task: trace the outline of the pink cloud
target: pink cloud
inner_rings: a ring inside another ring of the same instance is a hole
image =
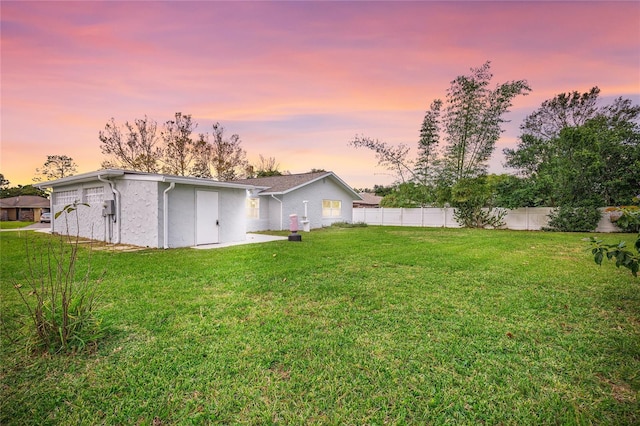
[[[122,122],[147,114],[161,123],[178,111],[193,114],[204,128],[214,121],[236,126],[249,152],[286,158],[289,164],[307,168],[317,160],[327,163],[310,166],[335,170],[331,163],[355,170],[368,169],[370,186],[379,178],[372,157],[345,145],[356,132],[392,142],[414,143],[424,111],[435,97],[443,97],[452,78],[491,59],[496,82],[527,78],[534,90],[530,96],[516,100],[513,116],[522,117],[537,107],[542,101],[564,90],[586,90],[598,84],[605,95],[627,95],[640,100],[640,7],[639,3],[575,2],[275,2],[2,2],[2,172],[13,181],[30,181],[30,175],[52,149],[72,152],[85,172],[95,168],[102,161],[97,134],[111,116]],[[500,143],[509,145],[517,135],[517,126]],[[330,145],[331,156],[322,150]],[[269,126],[278,121],[285,127]]]

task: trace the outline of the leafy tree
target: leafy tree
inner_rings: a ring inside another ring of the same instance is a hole
[[[42,167],[36,169],[36,175],[33,179],[34,182],[40,182],[44,180],[53,180],[71,176],[77,172],[77,165],[72,158],[65,155],[48,155],[47,159]]]
[[[380,203],[380,207],[399,208],[412,208],[430,205],[433,203],[433,198],[432,193],[425,185],[417,184],[413,182],[405,182],[396,186],[395,190],[384,196]]]
[[[612,104],[596,107],[599,89],[595,87],[583,94],[576,92],[561,94],[544,102],[539,109],[526,118],[521,128],[522,133],[517,148],[503,150],[507,159],[506,165],[514,168],[522,175],[531,181],[537,192],[535,198],[544,200],[551,206],[602,206],[628,203],[631,198],[636,195],[640,184],[640,130],[638,126],[640,115],[640,106],[633,105],[629,99],[618,98]]]
[[[379,165],[389,169],[402,183],[411,182],[426,186],[431,193],[430,199],[441,203],[450,200],[451,186],[461,179],[478,177],[486,174],[488,160],[502,131],[503,115],[508,112],[514,98],[519,95],[526,95],[530,88],[525,80],[512,81],[498,85],[493,89],[489,88],[492,76],[490,72],[490,62],[486,62],[482,67],[471,70],[471,74],[456,77],[451,83],[445,101],[438,99],[434,100],[425,114],[420,130],[417,159],[409,158],[409,147],[403,144],[393,145],[367,137],[356,137],[349,143],[352,147],[368,149],[374,151]],[[444,150],[439,146],[442,139],[445,143]]]
[[[22,185],[18,185],[14,187],[7,187],[0,189],[0,198],[7,198],[20,196],[25,195],[33,195],[48,198],[48,193],[31,185],[27,185],[23,186]]]
[[[202,136],[199,140],[194,141],[191,136],[198,124],[193,123],[191,115],[184,115],[180,112],[175,112],[175,120],[170,120],[165,123],[161,136],[164,142],[164,152],[165,156],[163,170],[166,173],[181,176],[190,176],[194,174],[199,175],[206,171],[203,158],[206,153],[206,141]]]
[[[101,142],[101,149],[103,154],[112,157],[102,163],[102,168],[118,168],[155,173],[161,169],[160,163],[163,157],[163,148],[158,145],[159,139],[157,132],[157,123],[146,116],[142,119],[135,119],[133,124],[127,121],[122,128],[116,124],[113,117],[105,126],[105,130],[99,132],[99,138]]]
[[[432,105],[431,113],[426,119],[434,118],[432,125],[436,128],[442,126],[446,143],[444,157],[445,169],[455,182],[460,179],[480,176],[486,173],[487,163],[502,132],[501,125],[505,120],[501,117],[508,112],[514,98],[519,95],[525,95],[531,90],[526,80],[518,80],[497,85],[492,91],[489,86],[493,76],[490,71],[490,62],[488,61],[482,66],[471,70],[471,74],[459,76],[453,80],[448,91],[441,122],[437,121],[438,116]]]
[[[5,180],[4,174],[0,173],[0,191],[5,190],[10,185],[10,181],[6,179]]]

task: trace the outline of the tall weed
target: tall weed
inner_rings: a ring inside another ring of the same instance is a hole
[[[94,278],[91,266],[92,246],[87,250],[80,249],[80,236],[61,235],[38,242],[34,239],[25,238],[26,254],[26,268],[24,276],[13,280],[14,287],[18,292],[27,311],[26,320],[22,323],[21,332],[14,341],[23,341],[28,349],[52,353],[67,352],[76,352],[94,347],[106,331],[101,321],[95,314],[99,285],[102,281],[105,272]],[[65,214],[65,221],[72,212],[78,225],[77,209],[80,203],[67,206],[56,214],[56,218],[61,214]],[[80,260],[80,253],[87,253],[87,259]]]

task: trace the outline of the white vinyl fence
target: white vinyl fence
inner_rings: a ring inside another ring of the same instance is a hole
[[[460,226],[454,219],[454,208],[353,208],[353,223],[365,223],[369,225],[402,226],[431,227],[460,228]],[[554,209],[545,207],[537,207],[535,208],[522,208],[509,210],[504,219],[506,229],[519,230],[540,230],[548,225],[548,215]],[[603,210],[603,216],[595,232],[621,232],[609,221],[609,213]]]

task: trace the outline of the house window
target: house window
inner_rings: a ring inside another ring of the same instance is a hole
[[[247,198],[247,217],[253,219],[258,219],[259,217],[259,198]]]
[[[341,217],[341,200],[322,200],[322,217]]]
[[[84,189],[84,198],[85,202],[91,205],[103,202],[104,196],[104,187],[100,186],[101,187],[93,187]]]
[[[77,195],[77,190],[70,190],[68,191],[62,191],[54,193],[54,204],[57,205],[64,205],[64,206],[72,204],[78,200]]]

